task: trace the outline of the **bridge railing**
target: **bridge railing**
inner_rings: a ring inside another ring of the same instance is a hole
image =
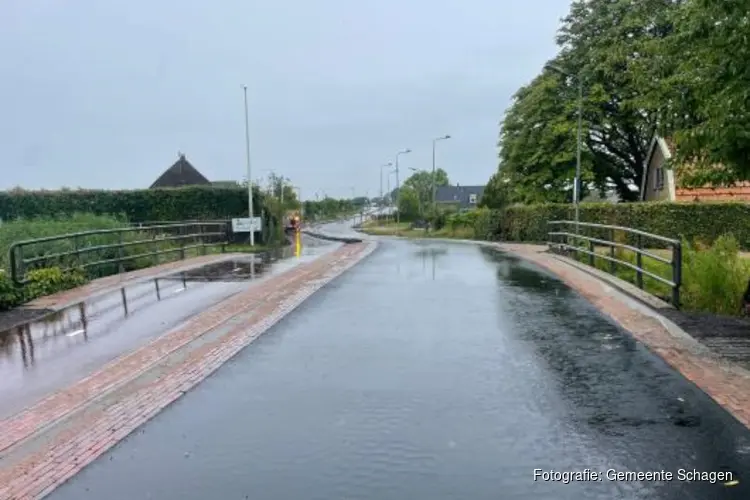
[[[223,253],[231,227],[227,221],[170,223],[87,231],[20,241],[13,243],[9,248],[9,269],[12,280],[19,285],[26,283],[25,275],[28,270],[43,267],[58,267],[63,270],[82,269],[90,273],[101,275],[121,273],[138,261],[138,268],[162,263],[162,256],[176,255],[185,260],[187,250],[196,249],[205,255],[208,246],[220,246]]]
[[[547,222],[552,227],[548,234],[548,245],[553,252],[573,254],[577,261],[583,256],[588,256],[588,264],[593,267],[597,267],[597,260],[608,262],[610,274],[616,274],[619,268],[635,271],[635,283],[640,289],[644,289],[643,277],[646,276],[670,288],[672,296],[667,300],[678,309],[680,305],[680,289],[682,282],[682,252],[681,241],[627,227],[611,225],[560,220]],[[669,276],[665,277],[648,270],[644,265],[644,258],[659,263],[669,269]],[[635,255],[635,263],[618,257],[617,249],[629,251]],[[655,253],[654,248],[665,248],[670,251],[669,258]],[[597,247],[604,247],[605,252],[597,251]],[[615,241],[619,233],[623,241]]]

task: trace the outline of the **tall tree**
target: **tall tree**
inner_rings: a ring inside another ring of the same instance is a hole
[[[584,182],[582,196],[590,183],[602,191],[612,186],[624,201],[637,201],[649,143],[656,128],[660,101],[643,97],[659,82],[656,55],[662,52],[653,49],[654,41],[668,38],[673,32],[673,13],[685,0],[576,0],[564,20],[557,39],[562,51],[551,64],[556,70],[546,69],[528,85],[518,90],[501,126],[499,177],[504,182],[495,185],[508,187],[507,197],[511,202],[571,201],[575,166],[576,135],[579,83],[583,89],[582,177]]]
[[[576,122],[571,116],[575,111],[575,104],[565,94],[561,79],[552,74],[543,73],[516,93],[512,104],[506,113],[501,128],[500,145],[500,163],[498,177],[508,183],[510,201],[526,203],[547,202],[562,202],[572,200],[571,190],[575,176],[576,154]],[[492,191],[497,186],[492,184],[488,195],[493,196]]]
[[[649,98],[662,104],[660,129],[664,133],[672,136],[676,145],[676,164],[690,163],[693,167],[681,173],[680,180],[684,185],[700,185],[705,183],[730,184],[736,181],[750,179],[750,63],[750,8],[746,0],[690,0],[671,12],[674,35],[651,47],[652,52],[661,56],[661,60],[667,62],[664,78],[649,92]]]
[[[586,95],[584,110],[588,131],[585,135],[585,143],[591,157],[594,182],[600,187],[612,182],[622,200],[637,200],[640,186],[649,143],[656,129],[659,104],[643,100],[642,95],[650,83],[655,61],[643,59],[649,54],[648,47],[655,40],[662,40],[671,35],[674,30],[671,17],[683,0],[579,0],[574,3],[559,32],[558,43],[562,49],[559,61],[568,73],[577,77],[568,80],[569,88],[568,95],[572,95],[580,77]]]

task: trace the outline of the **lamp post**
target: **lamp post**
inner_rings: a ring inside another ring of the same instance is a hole
[[[436,145],[438,141],[450,139],[451,137],[449,134],[444,136],[433,139],[432,144],[432,195],[432,204],[433,212],[436,212]]]
[[[576,168],[573,198],[574,196],[575,220],[575,233],[579,234],[579,209],[580,199],[581,177],[581,158],[582,142],[581,138],[582,132],[583,93],[583,83],[580,75],[573,75],[566,71],[556,64],[548,63],[545,68],[563,75],[577,79],[578,92],[577,115],[577,141],[576,164]]]
[[[396,156],[395,163],[396,184],[397,194],[396,220],[397,225],[400,223],[400,214],[398,209],[400,205],[401,194],[400,190],[399,181],[399,158],[401,155],[410,153],[412,151],[409,149],[404,149],[406,150],[399,151]]]
[[[250,238],[250,245],[254,247],[254,231],[252,225],[252,221],[254,220],[253,205],[252,177],[251,172],[250,150],[249,131],[249,120],[248,109],[247,90],[247,86],[243,84],[244,100],[245,128],[246,155],[248,190],[248,199],[249,217],[251,221]]]
[[[393,163],[391,162],[387,162],[389,163],[380,166],[380,200],[381,206],[384,202],[383,181],[383,168],[385,167],[389,168],[392,167]]]

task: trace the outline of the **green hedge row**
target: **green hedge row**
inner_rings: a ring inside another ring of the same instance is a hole
[[[99,215],[111,214],[124,215],[131,222],[158,221],[173,221],[197,219],[206,220],[248,216],[248,194],[245,188],[221,188],[197,186],[180,188],[131,190],[124,191],[87,190],[36,191],[19,190],[0,192],[0,220],[12,220],[22,218],[50,217],[83,212]],[[254,214],[260,214],[265,203],[265,195],[254,187]]]
[[[736,203],[683,203],[650,202],[646,203],[586,203],[580,205],[580,221],[585,222],[624,226],[671,238],[702,241],[710,244],[723,235],[732,233],[743,250],[750,250],[750,204]],[[479,211],[484,213],[475,224],[477,237],[498,240],[530,242],[546,242],[549,229],[548,220],[573,220],[575,211],[571,205],[561,204],[544,204],[540,205],[512,206],[504,209]]]

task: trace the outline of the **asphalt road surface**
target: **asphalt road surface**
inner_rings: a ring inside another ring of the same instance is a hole
[[[192,391],[54,492],[51,499],[268,499],[477,500],[518,499],[749,499],[750,437],[747,431],[704,395],[556,279],[510,257],[471,245],[387,241],[368,259],[326,287]],[[535,480],[534,469],[563,472],[593,470],[601,479],[571,482]],[[737,483],[680,480],[680,471],[732,472]],[[632,481],[607,479],[611,473],[662,471],[674,474],[671,480]]]

